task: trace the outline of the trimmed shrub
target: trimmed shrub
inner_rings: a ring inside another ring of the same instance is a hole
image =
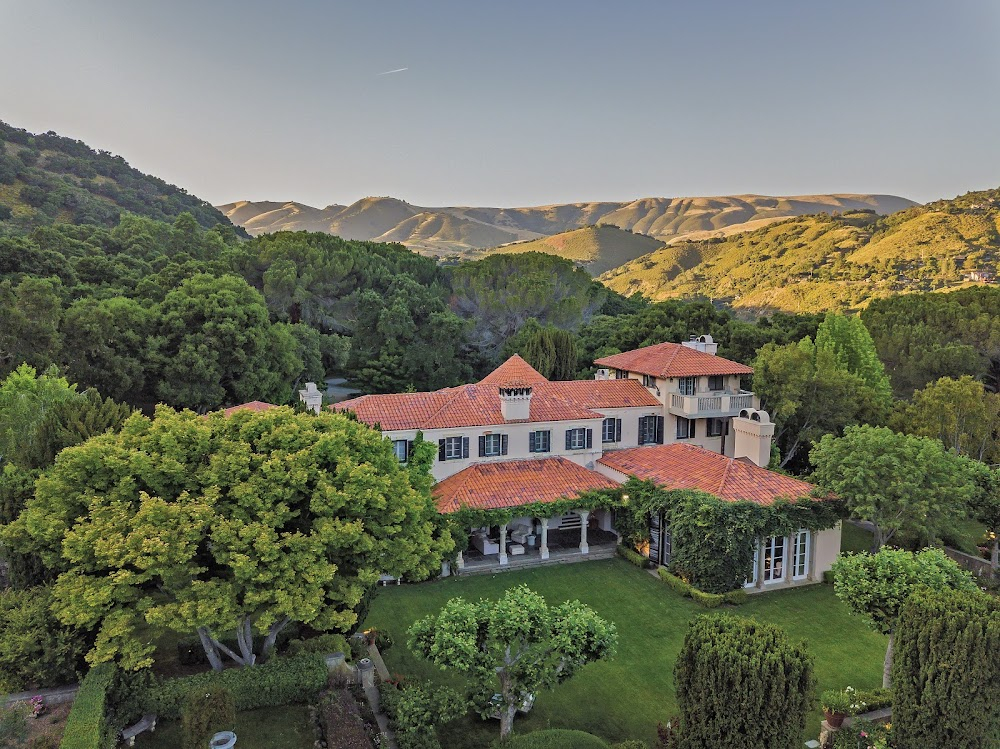
[[[692,588],[690,594],[693,600],[704,608],[716,608],[722,605],[723,600],[723,596],[719,594],[706,593],[702,591]]]
[[[312,638],[291,640],[288,645],[288,654],[293,656],[303,653],[315,653],[325,655],[341,652],[350,657],[351,651],[346,638],[341,634],[327,633]]]
[[[183,749],[203,749],[214,734],[221,731],[232,730],[235,725],[236,709],[232,693],[224,687],[215,687],[208,689],[194,689],[188,693],[183,704],[181,720],[182,724]]]
[[[738,589],[722,594],[723,602],[727,604],[737,606],[745,604],[749,599],[749,595],[746,590]]]
[[[736,604],[746,602],[746,592],[741,590],[723,594],[707,593],[698,589],[662,567],[657,570],[660,579],[667,583],[673,590],[682,596],[691,598],[704,608],[718,608],[724,601],[728,602],[725,596],[731,596]],[[742,594],[742,598],[733,594]]]
[[[822,574],[823,579],[823,583],[832,585],[835,581],[835,576],[833,570],[825,570]]]
[[[652,562],[646,557],[632,549],[623,545],[617,545],[617,554],[624,559],[635,566],[644,569],[649,568]]]
[[[211,671],[186,677],[171,679],[154,684],[149,690],[146,709],[165,719],[178,719],[181,715],[183,702],[188,693],[196,689],[208,691],[224,687],[232,692],[238,712],[264,707],[306,703],[314,699],[327,684],[328,673],[324,659],[315,654],[306,653],[297,656],[277,657],[261,665],[230,669],[220,672]]]
[[[895,743],[902,747],[961,747],[965,749],[985,749],[1000,745],[1000,627],[1000,602],[982,593],[923,589],[912,594],[902,608],[896,628],[892,678],[894,689],[892,732]]]
[[[611,749],[650,749],[646,742],[639,740],[627,740],[625,741],[616,743],[611,746]]]
[[[441,749],[437,736],[437,727],[465,715],[468,709],[468,701],[455,690],[427,683],[422,685],[407,685],[400,688],[393,685],[381,683],[379,687],[382,708],[389,719],[400,749]]]
[[[675,592],[685,597],[691,597],[692,588],[689,584],[666,569],[661,567],[656,571],[660,579],[667,583]]]
[[[674,669],[678,703],[681,714],[681,749],[760,749],[799,749],[807,715],[813,706],[813,664],[803,645],[791,643],[781,628],[750,619],[716,614],[697,618],[692,622]]]
[[[608,749],[609,745],[601,739],[591,734],[576,730],[558,729],[548,729],[513,737],[503,744],[496,743],[492,746],[507,749]]]
[[[119,728],[112,727],[107,719],[108,708],[107,695],[115,678],[116,667],[109,663],[102,663],[91,669],[81,683],[66,724],[60,749],[113,749],[116,745]]]

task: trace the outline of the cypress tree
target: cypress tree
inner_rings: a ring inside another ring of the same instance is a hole
[[[955,749],[995,749],[1000,743],[1000,603],[983,593],[922,588],[913,594],[902,608],[896,632],[896,651],[893,668],[894,692],[892,730],[894,745],[902,749],[923,749],[929,747],[949,747]]]

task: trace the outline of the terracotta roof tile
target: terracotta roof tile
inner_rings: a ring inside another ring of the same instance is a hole
[[[638,407],[652,407],[661,408],[662,404],[637,380],[629,379],[611,380],[550,381],[536,387],[535,391],[592,409]]]
[[[695,376],[738,374],[753,374],[753,368],[676,343],[662,343],[605,357],[595,360],[596,365],[630,372],[634,372],[664,378]]]
[[[548,381],[545,377],[538,372],[519,355],[515,354],[481,380],[479,384],[499,385],[514,382],[534,384]]]
[[[531,460],[516,460],[473,465],[435,485],[433,491],[438,512],[447,513],[465,508],[480,509],[495,509],[519,506],[539,502],[550,502],[575,496],[584,490],[614,488],[619,485],[600,474],[561,457]]]
[[[650,480],[666,488],[675,489],[697,489],[730,501],[748,501],[767,506],[782,498],[791,500],[812,495],[814,488],[812,484],[762,468],[747,460],[735,460],[693,445],[676,443],[667,445],[625,449],[606,453],[598,462],[621,473],[643,480]]]

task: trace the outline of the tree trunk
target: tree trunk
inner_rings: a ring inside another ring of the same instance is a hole
[[[290,618],[286,616],[271,626],[262,647],[261,656],[261,660],[267,660],[270,656],[274,648],[277,636],[290,622]]]
[[[252,626],[249,618],[245,618],[237,627],[237,641],[242,655],[243,665],[255,665],[256,660],[256,656],[253,651],[253,637]]]
[[[885,688],[891,688],[891,672],[893,656],[894,640],[894,631],[890,630],[887,648],[884,661],[883,672],[883,681],[882,686]]]
[[[871,552],[873,554],[877,553],[884,544],[885,542],[881,528],[877,523],[873,523],[873,538]]]
[[[517,710],[517,705],[505,705],[501,708],[500,731],[501,741],[509,736],[512,731],[514,718]]]
[[[219,655],[219,651],[214,640],[210,635],[206,627],[198,627],[197,632],[210,664],[213,670],[218,671],[223,671],[223,664]]]

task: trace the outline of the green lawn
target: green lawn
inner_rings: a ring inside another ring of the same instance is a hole
[[[441,671],[407,651],[405,629],[419,617],[437,611],[450,597],[496,598],[509,587],[524,583],[553,603],[577,598],[617,625],[620,642],[616,659],[590,665],[568,682],[538,696],[533,712],[515,724],[518,732],[549,728],[572,728],[594,733],[614,742],[633,737],[653,743],[657,721],[666,721],[677,714],[672,669],[690,620],[706,610],[679,596],[651,575],[617,559],[508,572],[499,575],[450,578],[428,584],[381,588],[365,624],[391,632],[397,644],[384,654],[389,670],[404,675],[460,685],[460,677]],[[723,610],[729,615],[752,616],[781,625],[793,638],[804,639],[815,659],[820,691],[830,688],[879,686],[886,639],[870,629],[862,618],[851,616],[827,584],[810,587],[753,596],[747,605]],[[442,738],[446,749],[485,746],[498,734],[498,723],[469,718],[446,728]],[[821,717],[818,711],[809,722],[808,733],[815,738]]]
[[[315,739],[307,708],[303,706],[289,706],[258,709],[237,714],[235,730],[238,749],[312,749]],[[176,749],[182,745],[181,726],[179,720],[159,723],[155,732],[142,734],[136,740],[136,747],[143,749]]]

